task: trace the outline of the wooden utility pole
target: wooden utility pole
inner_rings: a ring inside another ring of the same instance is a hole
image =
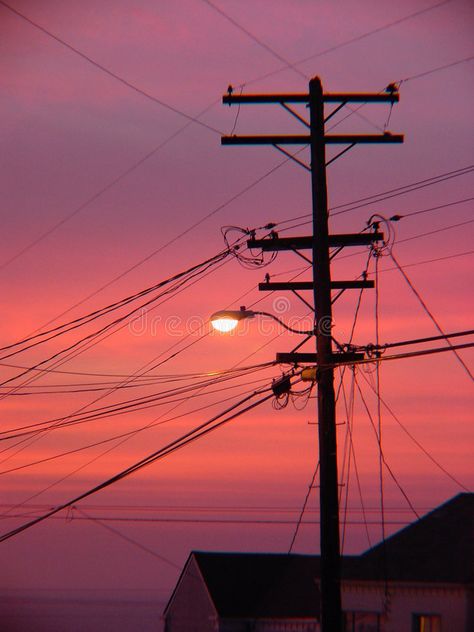
[[[329,242],[325,147],[324,136],[324,108],[322,88],[319,78],[314,78],[309,85],[310,133],[313,230],[313,268],[316,348],[319,369],[317,378],[318,390],[318,426],[320,469],[320,533],[321,555],[321,625],[323,631],[342,632],[342,623],[340,576],[339,510],[338,501],[339,490],[338,482],[335,401],[331,330],[332,326],[331,282],[329,255]]]
[[[296,251],[306,249],[312,252],[313,283],[304,282],[274,283],[268,282],[259,284],[259,289],[264,291],[289,290],[295,293],[304,290],[312,290],[314,298],[316,353],[277,353],[277,361],[296,363],[315,363],[318,392],[319,458],[320,462],[320,530],[321,576],[320,586],[321,632],[341,632],[343,625],[341,603],[341,563],[340,559],[336,420],[334,384],[334,369],[338,363],[349,362],[362,358],[364,354],[333,352],[331,332],[332,322],[332,305],[331,290],[338,289],[370,288],[374,286],[373,282],[365,279],[360,281],[331,281],[329,247],[361,246],[382,240],[384,235],[377,232],[357,234],[329,235],[328,213],[325,144],[348,144],[331,162],[355,145],[361,143],[403,143],[403,136],[386,133],[379,135],[325,135],[325,122],[348,102],[388,102],[392,104],[398,101],[398,93],[391,85],[384,94],[324,94],[320,79],[316,77],[310,81],[308,94],[234,95],[231,90],[222,100],[227,104],[273,103],[281,105],[310,130],[307,135],[226,136],[221,139],[223,145],[271,144],[311,172],[313,216],[313,232],[311,236],[280,238],[276,235],[262,240],[250,239],[247,246],[267,251],[288,250]],[[281,147],[289,144],[310,145],[311,163],[309,167]],[[287,103],[299,103],[309,106],[310,122],[290,107]],[[336,109],[325,118],[324,103],[339,103]]]

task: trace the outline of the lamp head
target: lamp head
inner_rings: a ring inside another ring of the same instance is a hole
[[[211,316],[210,321],[213,328],[220,332],[225,333],[232,331],[236,328],[240,320],[254,316],[254,312],[245,309],[245,307],[241,307],[240,310],[223,310],[216,312]]]

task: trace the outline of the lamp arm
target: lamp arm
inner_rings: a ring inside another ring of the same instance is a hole
[[[291,332],[296,334],[310,336],[314,335],[314,330],[298,330],[291,327],[274,315],[270,313],[262,311],[252,311],[252,314],[257,315],[262,315],[270,317],[281,325],[287,330]]]

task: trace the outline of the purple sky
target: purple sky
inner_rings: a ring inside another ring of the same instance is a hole
[[[309,174],[290,162],[242,193],[284,159],[269,147],[220,147],[220,133],[303,133],[298,123],[278,106],[244,106],[238,112],[219,103],[229,83],[246,92],[306,92],[310,76],[320,75],[326,91],[380,91],[391,82],[400,82],[400,104],[366,106],[339,124],[345,114],[334,118],[338,132],[380,133],[386,128],[405,135],[404,145],[357,146],[327,169],[330,207],[464,168],[472,163],[472,5],[463,0],[436,3],[414,1],[214,1],[241,29],[203,0],[164,1],[11,0],[12,7],[68,44],[75,52],[0,4],[2,238],[0,280],[3,299],[0,322],[4,346],[51,322],[61,323],[133,293],[209,257],[223,248],[220,226],[258,227],[311,212]],[[3,591],[93,591],[101,595],[127,590],[166,599],[191,549],[287,551],[295,525],[144,522],[144,518],[293,520],[304,500],[317,454],[314,400],[303,410],[274,411],[268,403],[194,445],[83,502],[83,510],[175,564],[175,568],[76,513],[70,521],[64,513],[2,544]],[[445,332],[472,328],[472,177],[471,173],[335,216],[330,226],[334,232],[360,231],[373,213],[406,215],[396,226],[395,256]],[[472,382],[451,352],[382,364],[382,397],[424,448],[466,487],[472,486]],[[178,350],[190,343],[184,334],[219,308],[261,300],[256,286],[263,276],[300,268],[303,261],[285,252],[269,267],[251,272],[233,260],[148,315],[134,332],[127,328],[62,366],[61,370],[129,375],[178,342]],[[269,382],[281,369],[274,367],[236,381],[240,388],[204,396],[199,402],[216,406],[144,432],[71,476],[71,472],[103,453],[110,444],[3,475],[3,511],[38,514],[109,477],[229,405],[220,399]],[[294,335],[278,337],[252,322],[244,335],[205,337],[154,372],[173,375],[218,370],[273,360],[276,351],[288,351],[296,344]],[[385,458],[420,514],[463,490],[432,463],[383,409]],[[190,399],[171,414],[171,405],[51,433],[1,464],[1,472],[142,426],[161,415],[183,415],[199,405]],[[380,338],[384,343],[438,334],[436,329],[388,255],[380,260]],[[356,397],[353,436],[372,543],[380,539],[377,446],[363,403]],[[4,428],[9,429],[71,413],[95,399],[94,393],[2,397]],[[368,547],[353,469],[350,480],[345,551],[356,552]],[[415,518],[395,484],[387,477],[388,532]],[[295,298],[280,294],[265,296],[258,308],[279,313],[284,320],[305,316],[307,310]],[[364,296],[356,332],[357,343],[375,342],[374,293]],[[347,341],[357,300],[355,292],[337,304],[334,336]],[[356,278],[365,267],[366,251],[334,261],[333,278]],[[28,367],[60,349],[62,340],[2,361]],[[318,525],[303,527],[294,549],[300,553],[318,551]],[[359,369],[359,381],[371,411],[375,411],[372,370]],[[52,375],[33,382],[38,386],[81,381],[77,376]],[[3,518],[2,534],[25,519]],[[117,402],[129,396],[115,393],[98,406]],[[341,468],[347,424],[340,427]],[[198,125],[172,109],[194,117],[206,109]],[[1,365],[4,380],[19,372]],[[348,422],[342,396],[338,419]],[[472,351],[463,351],[462,359],[472,366]],[[104,68],[136,87],[139,92],[105,72]],[[317,509],[317,492],[312,492],[311,509]],[[302,226],[293,234],[306,234],[311,226]],[[444,208],[409,216],[437,205]],[[113,281],[148,256],[147,261]],[[294,513],[269,511],[277,507]]]

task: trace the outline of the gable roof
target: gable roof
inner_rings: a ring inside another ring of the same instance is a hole
[[[467,584],[474,582],[474,493],[462,493],[386,539],[385,544],[380,543],[358,556],[344,556],[342,563],[342,577],[347,580],[380,581],[398,581]],[[217,613],[224,618],[304,618],[319,619],[319,600],[320,557],[307,555],[260,553],[223,553],[195,551],[191,553],[182,575],[186,572],[190,559],[194,557]],[[171,602],[173,595],[166,608],[165,614]]]
[[[226,618],[271,618],[275,617],[290,618],[319,618],[319,606],[320,596],[317,584],[319,575],[319,557],[289,554],[247,553],[225,553],[193,552],[215,607],[220,616]]]
[[[463,493],[458,495],[403,529],[367,551],[359,557],[361,565],[360,570],[367,579],[384,579],[386,567],[387,578],[392,580],[461,583],[468,583],[474,581],[474,493]]]

